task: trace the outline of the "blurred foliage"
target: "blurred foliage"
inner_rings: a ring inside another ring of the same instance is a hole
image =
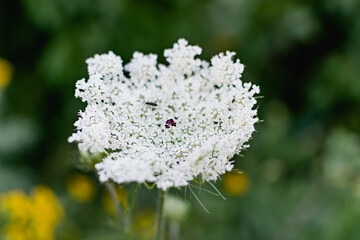
[[[111,240],[119,238],[119,227],[107,212],[112,211],[104,187],[99,184],[94,173],[74,167],[85,161],[90,168],[96,160],[77,152],[76,147],[67,143],[67,137],[71,134],[78,110],[85,107],[80,100],[74,99],[74,82],[87,75],[85,59],[95,54],[112,50],[127,62],[134,50],[156,53],[163,62],[162,51],[181,37],[203,48],[203,56],[206,60],[220,51],[233,50],[246,66],[243,80],[258,84],[264,97],[259,99],[259,117],[265,121],[256,125],[257,131],[250,143],[251,147],[235,160],[238,169],[246,175],[226,175],[215,186],[226,195],[226,201],[205,191],[217,192],[208,184],[192,190],[211,213],[207,214],[189,190],[173,190],[172,194],[191,202],[191,212],[179,231],[182,239],[216,239],[303,240],[360,239],[359,221],[360,217],[360,78],[360,0],[196,0],[105,0],[101,1],[69,0],[0,0],[0,192],[6,195],[14,189],[30,190],[40,184],[47,184],[55,191],[67,216],[58,227],[58,239],[90,240],[95,239]],[[137,198],[130,196],[137,188],[126,186],[118,196],[122,205],[136,206],[132,219],[136,239],[151,239],[156,194],[143,188],[137,190]],[[18,192],[28,202],[30,198],[22,192]],[[86,175],[78,176],[80,170]]]

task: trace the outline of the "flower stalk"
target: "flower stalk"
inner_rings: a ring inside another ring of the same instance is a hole
[[[158,200],[157,204],[156,223],[155,227],[156,227],[154,236],[154,240],[163,240],[165,235],[165,222],[164,205],[166,192],[162,190],[159,190]]]
[[[114,208],[115,212],[115,217],[116,221],[120,223],[123,226],[121,227],[125,227],[125,224],[124,217],[120,208],[120,204],[117,195],[116,190],[113,184],[109,182],[105,182],[105,186],[108,191],[113,203]]]

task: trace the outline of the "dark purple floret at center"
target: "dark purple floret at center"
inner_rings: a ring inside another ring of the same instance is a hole
[[[176,127],[176,123],[173,119],[169,119],[166,121],[165,128],[170,128],[170,126],[172,126]]]

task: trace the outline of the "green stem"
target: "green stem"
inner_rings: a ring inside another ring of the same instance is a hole
[[[159,190],[158,201],[157,206],[156,225],[155,235],[154,236],[154,240],[163,240],[165,235],[165,221],[164,210],[163,212],[164,206],[165,196],[166,192],[162,190]]]
[[[120,208],[120,204],[117,195],[116,190],[113,184],[109,182],[105,182],[105,185],[107,189],[112,200],[115,212],[115,217],[118,222],[124,227],[124,218]]]

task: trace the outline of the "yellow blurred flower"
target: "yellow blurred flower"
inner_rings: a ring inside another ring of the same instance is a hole
[[[243,173],[240,173],[230,172],[226,174],[225,174],[222,179],[222,183],[224,191],[229,195],[236,196],[240,196],[244,194],[248,189],[249,185],[249,181],[247,176]]]
[[[68,179],[66,185],[67,190],[76,201],[83,203],[88,203],[94,200],[94,199],[96,195],[96,186],[92,179],[84,175],[80,174],[72,174]]]
[[[0,195],[1,207],[1,211],[6,213],[9,214],[10,221],[12,222],[27,223],[28,221],[31,217],[31,200],[27,197],[25,193],[21,191],[11,191],[11,192],[4,194]]]
[[[25,240],[34,239],[31,229],[25,227],[19,224],[12,224],[5,226],[3,230],[5,239],[10,240]]]
[[[54,233],[55,227],[58,222],[64,215],[62,207],[59,203],[51,189],[45,186],[37,186],[29,197],[23,191],[13,191],[0,195],[0,206],[1,212],[9,216],[9,222],[3,229],[3,235],[5,240],[54,240]]]
[[[116,193],[118,201],[121,203],[121,210],[125,212],[126,213],[129,209],[128,197],[128,193],[127,189],[120,187],[116,187]],[[103,195],[102,202],[105,209],[110,215],[115,216],[115,212],[114,205],[113,201],[108,191],[105,191]]]
[[[32,214],[33,220],[32,222],[35,232],[36,239],[39,240],[53,239],[54,232],[54,228],[59,219],[64,215],[62,207],[59,204],[55,196],[50,188],[43,186],[39,186],[34,190],[32,194],[33,198],[32,200],[33,204],[32,210],[33,210]]]
[[[4,59],[0,58],[0,89],[4,88],[8,85],[11,80],[13,73],[13,65],[8,61]]]
[[[149,240],[153,238],[154,233],[155,221],[154,222],[155,217],[155,213],[153,210],[149,209],[145,209],[136,214],[135,217],[133,224],[134,228],[134,232],[137,234],[140,239]]]

